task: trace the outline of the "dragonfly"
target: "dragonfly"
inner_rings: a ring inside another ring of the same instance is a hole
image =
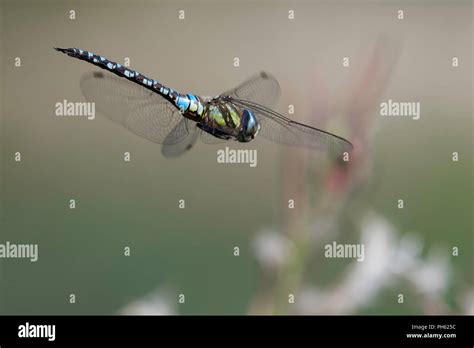
[[[94,102],[97,109],[108,118],[143,138],[162,145],[162,154],[166,157],[177,157],[190,150],[199,137],[203,143],[212,144],[231,140],[246,143],[261,137],[280,144],[302,147],[330,152],[335,157],[353,149],[352,144],[344,138],[326,131],[295,121],[273,110],[281,93],[277,79],[267,72],[262,71],[247,79],[236,87],[212,98],[189,93],[184,94],[166,86],[161,83],[123,65],[91,52],[76,48],[54,48],[68,56],[85,61],[105,70],[87,73],[80,79],[80,88],[86,100]]]

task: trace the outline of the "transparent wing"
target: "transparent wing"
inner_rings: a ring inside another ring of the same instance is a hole
[[[166,138],[162,147],[162,154],[166,157],[177,157],[183,154],[188,151],[193,147],[196,142],[199,135],[200,129],[198,129],[194,123],[185,118],[183,118],[168,135],[167,138],[169,137],[173,139],[178,138],[182,139],[179,143],[174,143],[168,142]]]
[[[109,73],[97,72],[86,73],[81,79],[80,86],[82,91],[87,101],[94,102],[98,111],[102,113],[111,120],[123,126],[136,134],[153,142],[163,144],[172,144],[177,143],[182,140],[187,136],[187,132],[174,132],[171,136],[170,134],[183,119],[182,115],[174,106],[161,96],[145,88],[135,84],[123,78],[117,77]]]
[[[254,75],[235,88],[222,94],[222,95],[231,97],[237,99],[253,102],[269,108],[274,108],[280,96],[280,87],[278,81],[272,75],[267,72],[262,71]]]
[[[257,137],[262,137],[272,141],[288,145],[299,146],[327,151],[336,156],[340,156],[343,152],[352,150],[353,146],[350,142],[343,138],[325,131],[294,121],[274,111],[252,102],[241,100],[231,99],[232,102],[241,107],[252,110],[259,122],[261,127]]]

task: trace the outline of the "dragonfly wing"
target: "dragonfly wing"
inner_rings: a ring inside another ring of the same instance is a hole
[[[261,71],[248,79],[235,88],[222,94],[238,99],[250,101],[264,106],[268,108],[272,108],[275,107],[281,93],[279,84],[275,77],[265,71]]]
[[[178,123],[168,135],[165,139],[165,143],[162,148],[162,154],[166,157],[177,157],[183,154],[188,151],[193,147],[196,142],[199,135],[199,130],[194,123],[190,122],[184,117],[181,122]],[[171,141],[167,141],[167,138],[174,139],[178,138],[183,140],[177,143],[172,143]]]
[[[111,120],[123,126],[136,134],[153,142],[163,144],[171,144],[176,143],[184,139],[187,134],[179,133],[174,133],[176,137],[168,136],[183,118],[180,112],[169,102],[160,95],[127,80],[108,73],[98,72],[86,73],[81,79],[80,86],[82,91],[87,101],[94,102],[98,111],[102,113]]]
[[[257,104],[248,101],[232,99],[232,102],[243,108],[252,110],[259,122],[261,127],[257,136],[265,138],[269,140],[287,145],[300,146],[315,149],[328,151],[335,156],[340,156],[344,152],[352,150],[353,146],[350,142],[343,138],[328,132],[297,122],[290,119],[274,111]]]

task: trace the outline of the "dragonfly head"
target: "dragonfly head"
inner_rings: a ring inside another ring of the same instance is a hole
[[[242,113],[242,127],[238,137],[238,141],[243,142],[248,142],[254,139],[254,138],[258,133],[260,129],[260,125],[253,112],[245,108]]]

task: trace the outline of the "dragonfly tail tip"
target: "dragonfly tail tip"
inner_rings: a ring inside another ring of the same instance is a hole
[[[53,47],[54,50],[65,53],[67,52],[67,49],[57,47]]]

